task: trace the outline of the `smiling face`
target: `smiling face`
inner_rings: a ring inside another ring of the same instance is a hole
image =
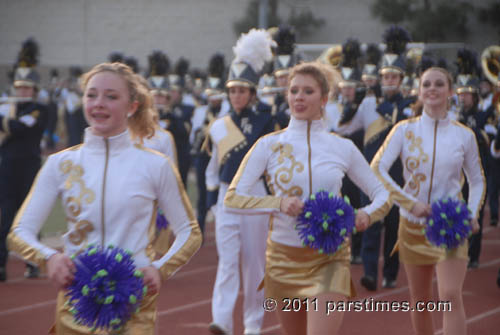
[[[439,70],[430,68],[432,69],[425,71],[421,78],[421,82],[419,92],[419,98],[423,105],[425,110],[435,110],[440,112],[441,114],[446,113],[447,110],[448,98],[452,96],[453,92],[447,76],[445,73]],[[442,115],[433,115],[436,116],[444,116]]]
[[[130,94],[125,80],[120,77],[120,75],[107,71],[99,72],[92,76],[86,85],[83,100],[85,117],[93,133],[98,136],[107,137],[118,135],[127,129],[127,116],[136,112],[138,101],[131,102]]]
[[[288,100],[290,107],[291,113],[297,120],[316,120],[322,118],[322,109],[326,103],[328,98],[328,95],[323,95],[319,84],[315,78],[311,75],[305,74],[297,74],[292,78],[288,91]]]

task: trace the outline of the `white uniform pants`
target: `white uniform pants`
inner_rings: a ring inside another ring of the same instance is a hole
[[[256,291],[264,276],[265,262],[265,252],[269,221],[269,215],[241,215],[227,212],[223,206],[223,200],[228,188],[228,184],[221,184],[219,191],[216,215],[216,243],[219,260],[212,301],[212,308],[213,322],[223,327],[232,334],[233,326],[233,311],[238,295],[240,284],[240,261],[243,280],[243,291],[244,295],[243,314],[245,332],[258,333],[262,327],[264,312],[263,306],[264,290]],[[252,193],[256,195],[266,195],[263,183],[258,183]]]

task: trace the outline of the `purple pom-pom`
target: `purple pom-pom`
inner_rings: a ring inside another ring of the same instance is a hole
[[[164,214],[161,209],[159,209],[157,214],[156,221],[156,226],[158,231],[160,231],[167,228],[169,224],[168,220],[165,218]]]
[[[304,203],[304,207],[303,211],[298,217],[299,222],[296,226],[304,245],[318,250],[320,254],[333,254],[340,249],[345,240],[354,231],[355,216],[354,209],[350,206],[348,198],[343,199],[325,191],[319,191]]]
[[[424,232],[429,242],[433,245],[447,249],[452,249],[457,247],[465,241],[470,235],[472,230],[470,213],[465,202],[449,198],[437,201],[432,204],[432,212],[431,216],[427,218],[426,225],[424,229]]]
[[[75,278],[68,290],[67,294],[75,322],[93,329],[120,330],[137,310],[142,299],[146,292],[146,288],[143,283],[143,275],[141,271],[137,270],[131,257],[131,253],[119,248],[110,247],[106,248],[93,246],[89,246],[86,250],[74,258],[76,269]]]

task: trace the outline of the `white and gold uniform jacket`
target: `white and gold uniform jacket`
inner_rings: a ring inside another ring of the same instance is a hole
[[[298,120],[292,117],[288,127],[260,138],[244,158],[228,190],[225,200],[225,205],[235,211],[242,213],[271,213],[271,240],[288,246],[302,247],[302,242],[295,228],[296,218],[280,212],[281,198],[295,196],[305,200],[312,194],[324,190],[339,195],[342,184],[342,178],[346,175],[368,195],[373,202],[362,209],[370,216],[371,222],[380,221],[390,208],[389,194],[375,176],[361,153],[351,141],[327,131],[327,126],[325,120],[307,121]],[[267,196],[249,196],[252,187],[262,175],[266,175],[266,180],[272,194]]]
[[[48,216],[57,198],[60,197],[65,211],[67,222],[67,232],[63,235],[65,254],[72,255],[79,252],[90,244],[107,246],[111,245],[130,250],[138,268],[151,265],[159,269],[163,279],[167,279],[191,258],[201,245],[201,234],[188,199],[177,171],[167,157],[155,151],[147,149],[131,141],[128,131],[107,139],[93,135],[87,127],[83,144],[73,147],[50,156],[39,173],[28,195],[16,217],[9,238],[9,249],[19,254],[26,260],[44,268],[47,259],[57,251],[38,242],[37,235]],[[174,243],[167,253],[156,260],[152,245],[155,237],[156,209],[158,205],[163,211],[176,237]]]
[[[461,193],[463,182],[463,170],[469,183],[469,194],[468,205],[473,217],[477,218],[485,195],[485,180],[478,151],[478,147],[475,136],[471,129],[447,117],[439,120],[433,119],[425,112],[420,116],[399,122],[391,131],[374,158],[371,165],[377,175],[391,193],[391,198],[400,208],[400,214],[412,222],[423,223],[425,219],[419,219],[410,214],[413,205],[418,201],[430,204],[435,201],[448,197],[461,198]],[[404,167],[403,172],[405,183],[402,189],[390,178],[388,172],[393,163],[400,156]]]
[[[178,165],[176,148],[174,139],[171,133],[167,130],[166,130],[159,126],[155,127],[155,128],[155,134],[150,138],[144,138],[143,143],[144,147],[152,149],[157,151],[161,153],[170,158],[176,167]]]

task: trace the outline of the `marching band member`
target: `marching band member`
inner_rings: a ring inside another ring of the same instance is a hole
[[[19,56],[13,84],[17,102],[0,105],[0,239],[0,281],[7,281],[6,266],[8,258],[7,237],[15,216],[27,195],[41,165],[41,151],[40,146],[43,135],[48,123],[48,111],[45,105],[38,103],[36,99],[40,83],[40,77],[35,68],[38,62],[39,47],[35,40],[29,39],[23,43]],[[27,265],[25,276],[29,278],[35,278],[39,276],[39,271],[35,263],[30,261]]]
[[[231,107],[229,114],[214,121],[209,129],[209,139],[211,143],[211,156],[206,173],[206,182],[210,200],[218,193],[215,219],[216,243],[219,259],[212,301],[212,313],[213,321],[208,329],[214,334],[232,334],[233,326],[233,312],[240,285],[240,264],[242,269],[244,298],[243,313],[243,321],[246,334],[259,334],[262,326],[264,313],[263,304],[263,292],[256,291],[264,274],[265,249],[268,227],[268,215],[241,215],[228,212],[224,206],[223,201],[227,189],[245,154],[259,137],[273,131],[276,127],[271,114],[271,107],[258,101],[255,96],[260,74],[266,61],[272,59],[271,48],[273,42],[269,34],[264,30],[253,29],[239,38],[234,48],[235,58],[232,62],[226,86]],[[252,190],[252,194],[266,195],[266,189],[262,180]]]
[[[457,59],[458,73],[456,81],[456,92],[459,102],[458,117],[457,121],[467,126],[474,132],[478,146],[481,161],[486,177],[490,174],[488,170],[489,164],[489,139],[484,129],[487,120],[482,116],[486,113],[479,112],[479,86],[477,57],[471,50],[463,48],[458,50],[457,55]],[[469,259],[468,268],[477,268],[479,265],[479,259],[481,248],[484,203],[480,209],[478,217],[479,228],[478,232],[472,235],[469,240]],[[464,183],[463,193],[464,198],[468,198],[468,184]]]
[[[410,105],[413,101],[403,98],[400,92],[400,85],[404,75],[405,64],[404,53],[407,44],[410,40],[409,33],[399,26],[392,26],[383,34],[387,47],[383,57],[379,72],[381,79],[383,98],[378,102],[375,95],[366,96],[359,105],[353,104],[350,108],[344,107],[343,115],[339,122],[338,131],[342,134],[350,134],[360,129],[364,129],[364,157],[370,162],[381,145],[393,125],[411,115]],[[382,222],[376,222],[364,232],[361,252],[364,268],[364,274],[360,281],[366,289],[373,291],[377,289],[378,267],[378,262],[381,239]],[[384,263],[382,288],[395,288],[399,267],[399,261],[397,255],[391,253],[397,238],[398,220],[398,210],[394,207],[384,219]],[[401,163],[398,159],[390,173],[402,185],[402,170]],[[366,197],[362,196],[362,204],[367,201]]]
[[[229,105],[224,93],[225,75],[226,69],[224,55],[220,53],[216,53],[211,58],[209,62],[207,84],[204,94],[207,100],[207,104],[196,108],[193,115],[192,144],[192,153],[194,161],[198,191],[197,215],[201,230],[204,231],[205,221],[208,209],[206,182],[205,174],[210,158],[203,145],[207,136],[208,129],[217,118],[227,114]]]
[[[168,128],[174,135],[178,159],[179,171],[183,182],[186,187],[188,173],[191,163],[190,150],[191,152],[191,145],[189,139],[192,126],[192,118],[195,106],[186,104],[183,99],[186,81],[186,76],[188,72],[189,64],[186,59],[180,58],[175,65],[174,72],[168,75],[168,87],[170,99],[169,102],[169,112],[173,121]]]

